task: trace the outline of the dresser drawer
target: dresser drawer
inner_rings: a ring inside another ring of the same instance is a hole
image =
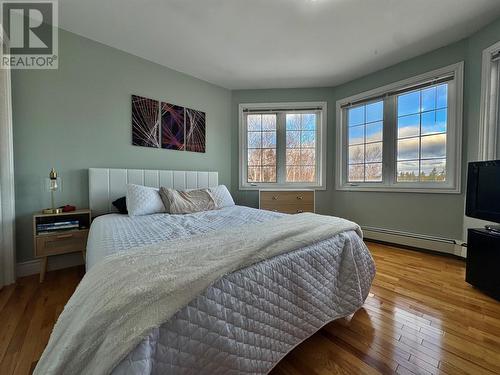
[[[85,251],[87,242],[88,230],[79,230],[65,233],[52,234],[48,235],[39,235],[35,237],[36,244],[35,247],[35,257],[45,256],[68,253],[81,251]]]
[[[286,213],[314,212],[314,191],[260,191],[260,208],[262,209]]]

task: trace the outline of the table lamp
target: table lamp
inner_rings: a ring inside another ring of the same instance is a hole
[[[54,192],[60,189],[60,177],[59,179],[57,173],[54,168],[52,168],[49,174],[49,178],[46,181],[49,192],[50,190],[51,196],[51,208],[44,209],[42,212],[45,214],[57,214],[62,212],[62,208],[57,208],[55,207],[54,198]]]

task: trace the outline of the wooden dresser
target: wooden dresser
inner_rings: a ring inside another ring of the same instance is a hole
[[[304,212],[315,212],[315,194],[314,190],[259,190],[259,208],[261,209],[285,213],[292,214]]]

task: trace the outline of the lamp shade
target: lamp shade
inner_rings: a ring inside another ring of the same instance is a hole
[[[45,192],[60,191],[62,191],[62,178],[60,177],[55,178],[57,179],[44,178],[44,182],[43,183]]]

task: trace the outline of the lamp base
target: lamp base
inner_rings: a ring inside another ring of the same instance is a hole
[[[46,208],[48,209],[43,209],[42,212],[44,214],[58,214],[63,212],[64,211],[60,208]]]

